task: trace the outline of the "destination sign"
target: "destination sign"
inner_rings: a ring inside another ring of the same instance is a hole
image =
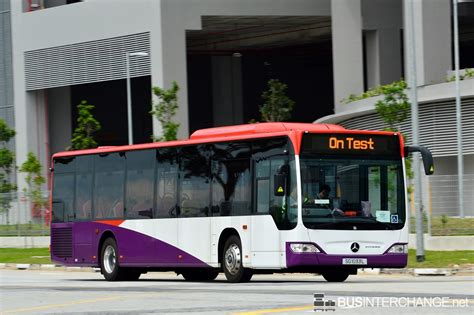
[[[398,136],[393,135],[351,134],[304,134],[302,141],[301,154],[316,154],[337,155],[342,154],[388,156],[400,156],[400,146]]]

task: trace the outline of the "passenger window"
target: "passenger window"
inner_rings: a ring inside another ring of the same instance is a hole
[[[154,150],[143,150],[141,151],[132,151],[126,152],[127,174],[126,197],[126,218],[151,218],[153,211],[153,196],[154,174],[155,152]]]
[[[210,173],[210,169],[206,150],[204,146],[190,146],[181,148],[180,171],[180,217],[196,217],[207,216],[209,215],[210,193],[210,183],[209,179]]]
[[[92,191],[93,169],[93,156],[89,155],[90,156],[81,156],[77,157],[76,164],[76,184],[75,191],[76,195],[75,202],[75,218],[78,220],[84,220],[92,218]]]
[[[66,222],[73,221],[74,217],[73,211],[74,189],[74,173],[67,173],[63,174],[55,174],[54,179],[54,185],[53,189],[54,193],[53,198],[53,211],[52,222]]]
[[[176,209],[177,201],[177,191],[178,167],[176,149],[172,148],[159,148],[156,154],[157,165],[156,170],[156,206],[155,217],[160,218],[165,218],[176,217],[177,213]]]
[[[94,203],[93,203],[96,219],[112,219],[123,218],[124,214],[124,185],[125,153],[112,153],[104,155],[95,155],[95,172],[94,195]]]
[[[74,220],[74,188],[75,162],[76,158],[72,157],[67,157],[65,158],[55,158],[54,163],[53,197],[53,211],[52,222],[66,222]]]
[[[250,159],[242,159],[239,160],[212,161],[212,168],[213,172],[212,177],[212,211],[213,215],[220,215],[224,216],[233,215],[246,215],[251,213],[251,191],[250,168]]]

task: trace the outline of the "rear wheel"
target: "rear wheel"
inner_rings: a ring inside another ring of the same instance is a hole
[[[241,282],[249,282],[253,274],[251,270],[243,267],[242,258],[242,251],[241,242],[239,237],[235,235],[231,235],[227,240],[224,246],[224,249],[222,257],[222,264],[226,278],[230,282],[236,283]]]
[[[344,282],[348,277],[350,272],[344,271],[330,270],[332,271],[327,271],[322,273],[322,275],[326,281],[331,282]]]
[[[186,270],[181,273],[183,277],[186,281],[211,281],[215,279],[218,276],[219,272],[217,269],[205,268],[191,268],[187,270]]]

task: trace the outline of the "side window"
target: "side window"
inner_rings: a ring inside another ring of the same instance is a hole
[[[54,174],[53,197],[53,209],[52,222],[66,222],[74,220],[74,213],[73,209],[74,205],[75,167],[75,158],[60,158],[54,160]]]
[[[288,141],[289,142],[287,137],[278,137],[280,138],[275,138],[261,139],[254,141],[251,144],[253,157],[261,157],[259,156],[268,157],[283,154],[287,151],[293,147],[288,145]]]
[[[88,155],[90,156],[78,156],[76,159],[76,165],[75,194],[76,194],[74,211],[75,209],[75,218],[78,220],[86,220],[92,218],[92,201],[93,167],[93,160],[94,156]]]
[[[210,182],[209,178],[210,174],[210,169],[206,150],[204,146],[190,146],[181,148],[180,161],[180,199],[179,197],[180,213],[180,217],[191,217],[208,216],[209,212],[210,196]]]
[[[273,215],[277,215],[279,216],[284,206],[286,197],[284,196],[275,196],[274,191],[273,193],[274,181],[274,175],[278,173],[278,169],[283,165],[286,163],[283,159],[273,159],[275,160],[271,160],[270,165],[270,193],[270,202],[269,206],[271,214]]]
[[[52,222],[67,222],[73,220],[73,211],[74,189],[74,173],[66,173],[64,174],[55,174],[54,178],[54,182],[53,207],[53,211]]]
[[[93,205],[96,219],[102,219],[123,218],[124,214],[124,185],[125,153],[111,153],[106,155],[96,155],[95,160],[94,200]]]
[[[212,209],[213,215],[220,215],[224,216],[233,215],[246,215],[251,213],[251,194],[250,159],[240,159],[236,160],[212,161]]]
[[[155,154],[155,150],[143,150],[141,151],[132,151],[126,152],[127,175],[126,180],[126,218],[151,218],[153,210],[153,196],[154,174]]]
[[[268,213],[269,211],[270,185],[269,187],[270,181],[270,160],[264,160],[262,161],[257,161],[256,164],[255,174],[256,174],[256,186],[257,193],[256,191],[257,203],[256,201],[257,207],[257,213]]]
[[[156,170],[156,204],[154,217],[161,218],[165,218],[176,217],[177,213],[176,209],[177,201],[177,191],[178,171],[177,154],[175,148],[159,148],[156,153],[156,161],[157,165]]]

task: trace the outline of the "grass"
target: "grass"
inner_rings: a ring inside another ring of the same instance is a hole
[[[474,265],[474,251],[425,251],[425,262],[416,262],[416,250],[410,248],[409,252],[408,263],[408,268],[448,268],[457,266],[468,265]]]
[[[29,248],[25,249],[15,248],[0,248],[0,263],[18,263],[41,264],[51,264],[50,255],[48,248]]]
[[[466,218],[446,217],[447,222],[443,223],[441,216],[431,217],[431,231],[433,236],[445,236],[474,235],[474,218]],[[416,222],[415,218],[411,218],[410,225],[410,232],[415,234],[416,230]],[[426,216],[423,221],[424,231],[426,233],[428,233],[428,222]]]
[[[409,255],[408,268],[447,268],[465,265],[474,265],[474,251],[425,251],[425,261],[421,263],[416,262],[416,251],[409,249]],[[34,248],[28,249],[6,248],[0,248],[0,263],[19,263],[42,264],[51,264],[50,255],[48,248]]]
[[[40,224],[30,223],[32,224],[22,224],[4,225],[0,225],[0,236],[47,236],[50,234],[50,230],[49,226],[44,226]]]

